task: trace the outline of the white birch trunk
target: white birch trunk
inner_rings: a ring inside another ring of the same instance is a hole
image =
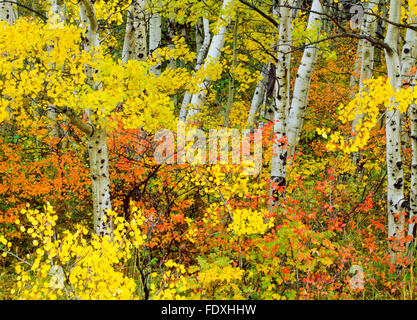
[[[351,77],[349,86],[351,91],[350,92],[350,100],[353,100],[356,94],[356,88],[359,84],[359,75],[361,66],[361,62],[362,50],[363,41],[361,38],[358,42],[355,59],[355,63],[352,76]]]
[[[17,19],[18,18],[17,13],[12,3],[0,3],[0,21],[5,21],[10,25],[12,25]]]
[[[395,246],[399,245],[399,241],[404,235],[405,219],[403,215],[399,215],[404,211],[404,206],[406,202],[404,198],[404,187],[403,164],[401,154],[401,119],[400,112],[394,107],[392,111],[387,107],[386,114],[386,150],[387,172],[387,199],[388,221],[388,238],[390,238],[390,254],[392,263],[396,263],[399,254]],[[396,26],[390,23],[388,26],[385,42],[390,46],[391,50],[385,50],[386,61],[387,63],[388,76],[394,89],[397,90],[401,87],[401,75],[399,49],[400,29]],[[391,0],[390,5],[389,20],[399,25],[401,16],[401,0]]]
[[[125,63],[130,60],[135,60],[142,61],[146,59],[147,55],[147,51],[146,20],[146,0],[133,0],[130,6],[128,13],[124,43],[122,55],[122,63]]]
[[[198,51],[195,70],[196,71],[200,70],[205,58],[210,42],[211,37],[210,35],[209,20],[204,18],[203,21],[204,39],[199,51]],[[192,95],[191,93],[187,91],[184,96],[180,112],[179,118],[182,122],[186,120],[187,112],[187,108],[191,101]]]
[[[150,18],[149,25],[149,55],[153,54],[159,47],[161,43],[161,35],[162,19],[160,14],[153,7],[153,11]],[[161,64],[159,63],[157,64],[151,68],[151,73],[156,74],[154,75],[159,76],[161,73]]]
[[[411,222],[408,227],[408,236],[413,237],[415,224],[413,221],[417,215],[417,107],[415,103],[414,103],[409,106],[411,149],[411,173],[410,194],[410,198],[409,202],[410,206],[409,213],[409,219]],[[402,62],[402,71],[401,69],[403,85],[407,86],[414,85],[414,91],[417,83],[417,75],[412,80],[411,69],[416,66],[417,50],[417,33],[411,29],[407,29],[405,40],[403,47],[401,60]],[[412,25],[417,26],[417,19],[414,18]],[[408,241],[407,246],[410,245]]]
[[[411,73],[412,68],[416,65],[416,44],[417,32],[411,29],[407,29],[402,50],[401,61],[401,76],[403,85],[410,85],[413,80],[413,77]],[[406,130],[403,130],[402,135],[402,151],[404,152],[408,145],[410,132]],[[410,15],[409,19],[411,19],[411,25],[415,27],[417,26],[417,18]],[[401,116],[402,123],[406,123],[408,120],[407,113],[402,113]]]
[[[410,136],[411,140],[411,154],[412,158],[411,163],[411,171],[410,194],[410,204],[409,217],[410,223],[408,227],[408,236],[414,239],[415,233],[414,235],[415,224],[414,220],[417,216],[417,105],[414,103],[409,106],[410,124],[410,128],[411,132]],[[414,84],[417,84],[417,75],[414,80]],[[410,242],[407,242],[407,248],[410,244]]]
[[[103,217],[107,212],[107,211],[112,209],[110,193],[109,157],[108,156],[106,128],[98,129],[93,131],[93,135],[88,137],[88,143],[89,159],[92,183],[93,204],[94,212],[94,228],[96,234],[110,234],[105,228],[110,228],[110,224],[104,222]]]
[[[413,82],[413,76],[411,73],[412,68],[416,66],[417,48],[417,32],[413,30],[408,28],[406,33],[402,50],[401,59],[401,76],[403,84],[407,85],[411,85]],[[413,18],[411,26],[417,27],[417,18]]]
[[[314,69],[316,64],[318,51],[317,47],[313,46],[305,49],[303,55],[297,74],[295,82],[292,101],[288,119],[287,131],[288,145],[288,156],[291,157],[294,153],[295,147],[301,134],[308,99],[311,80]],[[314,0],[308,22],[307,29],[312,30],[320,25],[322,21],[322,16],[320,13],[324,11],[319,0]],[[313,37],[312,41],[319,39],[320,27],[317,32]]]
[[[374,63],[374,47],[368,40],[362,40],[361,57],[361,62],[359,80],[359,94],[363,93],[364,87],[364,81],[368,79],[372,78]],[[378,22],[376,18],[372,15],[368,14],[364,22],[363,30],[362,34],[367,35],[374,38],[376,34]],[[356,127],[364,118],[366,114],[357,114],[352,124],[352,132],[355,133],[356,131]],[[379,4],[380,0],[375,0],[375,1],[367,3],[367,12],[375,12],[375,8],[377,8]],[[360,157],[360,152],[355,152],[352,156],[353,163],[357,165]]]
[[[176,24],[175,20],[171,18],[168,23],[167,30],[168,28],[169,42],[168,47],[170,50],[174,50],[175,48],[174,40],[176,35],[175,30],[176,32]],[[177,60],[171,57],[168,63],[167,68],[174,70],[177,68]],[[176,94],[171,98],[174,103],[174,106],[177,106],[178,102],[178,95]]]
[[[111,231],[111,223],[106,223],[103,218],[106,215],[107,211],[112,209],[110,191],[109,159],[107,145],[107,135],[105,127],[99,127],[90,121],[91,129],[91,133],[87,135],[88,143],[89,160],[90,164],[92,187],[94,226],[95,234],[109,234]],[[99,48],[99,41],[98,24],[94,9],[94,5],[91,0],[80,0],[79,5],[81,22],[84,29],[86,27],[84,49],[91,52],[94,48]],[[98,89],[98,84],[94,83],[92,75],[95,71],[90,68],[87,71],[88,82],[94,89]]]
[[[214,35],[210,45],[205,63],[204,68],[211,64],[217,63],[220,59],[221,54],[224,44],[224,40],[228,25],[229,25],[231,17],[229,12],[227,12],[227,8],[230,8],[233,3],[233,0],[224,0],[222,7],[222,12],[219,23],[217,27],[217,33]],[[200,109],[204,103],[211,81],[209,77],[205,77],[202,83],[199,84],[199,92],[193,95],[191,99],[191,107],[186,117],[187,121],[191,121],[200,111]]]
[[[262,104],[264,99],[268,78],[268,65],[264,65],[261,71],[261,78],[256,87],[253,96],[251,103],[251,105],[249,115],[247,122],[248,126],[252,128],[256,127],[259,117],[260,107]]]
[[[286,74],[287,78],[286,82],[287,84],[286,88],[287,92],[286,95],[287,99],[286,100],[285,115],[286,121],[287,121],[290,110],[291,104],[290,92],[291,88],[291,55],[292,33],[292,16],[293,18],[292,10],[294,9],[290,9],[291,13],[290,14],[290,22],[289,26],[291,30],[288,34],[288,38],[287,41],[288,45],[287,49],[288,49],[287,53],[285,56],[287,67],[287,72]],[[288,0],[286,1],[291,1],[293,2],[288,5],[291,6],[295,6],[295,1],[297,0]]]
[[[10,25],[14,24],[18,17],[16,12],[15,9],[12,4],[8,3],[0,3],[0,21],[5,21]],[[0,136],[6,136],[8,131],[11,127],[7,124],[3,124],[1,125],[0,126]],[[12,111],[10,107],[6,107],[6,111],[8,112],[10,120],[11,118],[12,120]],[[5,98],[7,98],[6,95]]]
[[[50,9],[48,15],[48,23],[52,25],[54,25],[62,23],[64,21],[63,10],[62,6],[60,5],[58,0],[48,0],[48,1],[50,5]]]
[[[58,24],[61,24],[64,20],[63,12],[62,7],[63,6],[59,5],[58,0],[47,0],[50,4],[50,9],[48,15],[48,23],[53,27]],[[58,123],[56,122],[57,116],[56,110],[55,106],[51,105],[48,108],[48,118],[53,122],[51,126],[50,127],[50,132],[51,136],[55,138],[59,138],[59,131],[60,131]],[[47,51],[51,51],[54,48],[50,47]]]
[[[278,47],[276,73],[276,85],[274,121],[274,139],[272,151],[273,153],[271,161],[271,182],[278,188],[285,188],[286,184],[286,172],[287,150],[282,139],[286,136],[286,111],[289,97],[288,94],[289,78],[288,76],[290,64],[288,53],[291,49],[291,42],[290,42],[292,30],[291,9],[284,6],[293,6],[293,0],[282,0],[278,3],[282,6],[279,9],[279,18],[280,16]],[[272,199],[270,209],[275,205],[279,198],[280,192],[275,188],[271,188]],[[275,12],[278,12],[277,8],[273,8]],[[275,5],[278,4],[276,0]]]

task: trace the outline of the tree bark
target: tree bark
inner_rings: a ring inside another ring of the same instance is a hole
[[[355,58],[355,63],[353,71],[353,74],[351,75],[349,87],[350,87],[350,100],[353,100],[356,94],[358,85],[359,85],[359,81],[360,77],[359,77],[361,66],[362,47],[363,45],[364,40],[363,39],[359,39],[358,41],[356,53]]]
[[[101,129],[94,129],[93,135],[88,137],[88,142],[89,160],[91,173],[94,216],[94,228],[96,234],[109,234],[111,231],[110,224],[106,223],[103,219],[107,212],[107,211],[112,209],[111,203],[110,192],[109,162],[107,144],[107,134],[105,128]]]
[[[48,0],[50,4],[50,9],[48,15],[48,23],[52,26],[63,22],[64,20],[63,12],[62,7],[57,0]],[[48,117],[52,123],[50,127],[50,134],[52,138],[58,139],[60,134],[60,128],[57,122],[56,123],[57,118],[57,114],[55,106],[51,105],[48,108]],[[49,51],[53,50],[53,46],[48,48]],[[56,66],[51,66],[54,67]]]
[[[0,21],[5,21],[10,25],[14,24],[18,17],[16,12],[12,4],[8,3],[0,3]],[[0,125],[0,136],[3,137],[7,136],[8,132],[10,132],[10,131],[12,127],[8,124],[5,123]],[[6,107],[6,111],[8,112],[10,120],[11,118],[12,120],[12,110],[8,107]],[[6,98],[8,97],[3,97]]]
[[[127,21],[126,26],[126,30],[122,55],[122,63],[126,63],[127,61],[132,60],[142,61],[146,59],[147,55],[147,48],[146,25],[146,4],[145,0],[133,0],[128,11]]]
[[[17,19],[18,18],[17,13],[13,5],[14,4],[4,2],[2,3],[0,3],[0,21],[5,21],[10,25],[12,25]]]
[[[409,219],[410,223],[408,227],[408,236],[413,239],[414,235],[414,231],[415,225],[414,220],[417,215],[417,107],[415,103],[412,103],[409,108],[410,126],[411,150],[411,173],[410,194],[410,198],[409,202],[410,206],[409,215]],[[417,50],[417,33],[411,29],[407,29],[405,40],[402,51],[401,64],[402,68],[401,70],[403,86],[407,87],[414,84],[414,90],[417,83],[417,76],[413,77],[411,73],[412,68],[416,66]],[[413,17],[412,25],[417,25],[417,19]],[[409,246],[410,242],[407,242],[407,247]]]
[[[247,123],[250,128],[255,128],[259,120],[260,107],[263,102],[266,90],[268,79],[268,71],[269,69],[268,65],[263,65],[261,72],[261,78],[256,87],[252,98],[250,110],[248,119]]]
[[[409,215],[408,236],[413,240],[415,236],[414,228],[415,229],[415,220],[417,216],[417,105],[414,103],[409,106],[410,125],[411,135],[410,133],[411,141],[411,158],[412,156],[411,165],[411,171],[410,194],[410,206]],[[417,75],[414,79],[414,84],[417,84]],[[407,249],[411,242],[409,240],[407,243]]]
[[[211,36],[210,35],[209,20],[204,18],[203,20],[204,38],[202,45],[200,46],[200,50],[198,51],[197,56],[195,71],[196,71],[200,70],[210,44],[210,40]],[[192,95],[188,90],[185,94],[183,99],[179,117],[180,121],[184,121],[186,120],[187,112],[187,108],[191,101]]]
[[[105,222],[103,218],[108,211],[112,209],[110,193],[109,156],[107,146],[107,135],[105,126],[93,122],[90,117],[90,129],[87,136],[92,186],[94,226],[94,232],[99,235],[112,233],[111,222]],[[94,5],[91,0],[82,0],[79,2],[80,16],[82,25],[86,30],[85,34],[84,49],[89,52],[99,47],[99,39],[98,24],[94,9]],[[100,85],[94,82],[93,75],[96,71],[89,67],[86,71],[88,83],[97,90]],[[94,110],[89,110],[88,114],[94,113]]]
[[[386,109],[386,150],[387,172],[387,199],[388,221],[388,236],[390,243],[390,256],[392,264],[396,264],[401,254],[399,246],[402,238],[404,237],[405,218],[403,214],[406,202],[404,198],[404,187],[403,164],[401,154],[401,114],[394,106]],[[385,42],[390,46],[391,50],[385,50],[388,74],[392,87],[397,91],[401,86],[401,75],[399,50],[400,29],[391,22],[388,26]],[[400,23],[401,13],[401,0],[391,0],[390,5],[389,20],[395,23]]]
[[[305,48],[303,55],[297,74],[295,82],[292,101],[288,119],[288,156],[291,157],[294,153],[295,147],[301,134],[309,94],[309,90],[312,76],[317,60],[318,48],[314,46]],[[314,27],[320,26],[322,21],[322,16],[320,13],[324,11],[319,0],[314,0],[312,6],[308,22],[307,27],[308,30],[313,30]],[[319,28],[314,36],[313,35],[312,41],[316,41],[319,37],[320,27]]]
[[[375,47],[368,40],[362,40],[361,59],[360,58],[361,64],[359,74],[359,95],[364,89],[364,81],[372,78],[374,63],[374,57]],[[363,30],[362,33],[371,37],[375,37],[378,23],[376,18],[372,15],[368,14],[364,22]],[[352,124],[352,132],[355,133],[356,131],[356,126],[364,119],[365,115],[363,114],[357,114]],[[374,12],[378,6],[380,1],[376,0],[375,1],[367,3],[367,12]],[[360,152],[355,152],[352,156],[352,160],[355,165],[357,165],[359,161],[360,157]]]
[[[152,8],[153,13],[152,11],[150,18],[149,25],[149,55],[152,55],[159,47],[161,43],[161,34],[162,20],[161,16],[158,11],[159,7],[156,11],[156,8]],[[151,73],[156,74],[154,75],[158,76],[161,74],[161,64],[158,62],[156,65],[151,68]]]
[[[230,22],[230,13],[225,11],[233,4],[233,0],[224,0],[222,7],[222,13],[220,16],[220,20],[217,26],[217,32],[214,36],[211,42],[208,52],[204,67],[206,67],[211,64],[217,63],[219,61],[224,44],[225,35],[227,31],[227,27]],[[202,83],[199,84],[199,92],[193,95],[191,99],[191,106],[186,118],[187,122],[191,121],[200,111],[201,108],[205,101],[207,94],[208,89],[210,85],[211,81],[209,77],[205,77]]]
[[[292,28],[291,9],[287,6],[293,6],[293,0],[279,0],[280,9],[277,9],[278,1],[275,1],[273,10],[275,14],[279,12],[279,31],[276,74],[276,88],[274,112],[274,138],[272,151],[273,153],[271,161],[271,181],[274,185],[271,189],[272,198],[270,204],[270,209],[276,204],[283,189],[286,185],[286,173],[287,149],[284,141],[286,134],[286,111],[289,97],[288,94],[289,78],[288,76],[290,64],[288,57],[288,53],[291,49],[291,38]]]

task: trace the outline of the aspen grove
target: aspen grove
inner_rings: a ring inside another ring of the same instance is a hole
[[[193,299],[274,300],[417,299],[417,104],[417,0],[0,0],[0,299],[82,300],[111,299],[138,300]]]

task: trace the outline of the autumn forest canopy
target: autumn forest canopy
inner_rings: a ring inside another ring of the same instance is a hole
[[[417,1],[409,0],[0,0],[0,299],[122,300],[223,299],[230,300],[417,299],[417,225]]]

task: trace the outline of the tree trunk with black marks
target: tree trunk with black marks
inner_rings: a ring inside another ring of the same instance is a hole
[[[288,135],[288,156],[291,157],[294,153],[295,147],[301,134],[309,94],[309,90],[312,76],[317,60],[318,48],[314,46],[305,48],[296,77],[290,111],[288,117],[288,123],[287,127]],[[315,32],[312,36],[312,41],[318,40],[321,28],[322,16],[320,13],[324,11],[319,0],[314,0],[312,6],[312,12],[310,14],[307,26],[307,29]]]
[[[10,25],[14,24],[18,17],[16,12],[12,4],[8,3],[0,3],[0,21],[5,21]],[[0,125],[0,136],[7,136],[7,134],[11,129],[13,127],[8,124],[5,123]],[[8,112],[10,119],[12,119],[12,111],[8,106],[6,109],[7,113]],[[8,97],[3,97],[6,98]]]
[[[287,155],[286,143],[284,141],[286,134],[286,113],[289,96],[288,95],[289,78],[288,76],[290,65],[290,61],[288,58],[288,54],[291,49],[291,38],[292,28],[291,9],[287,6],[293,6],[294,0],[281,0],[279,3],[280,7],[278,8],[278,1],[275,1],[273,12],[279,13],[279,31],[277,55],[276,76],[276,87],[274,111],[274,139],[272,151],[273,153],[271,161],[271,182],[273,185],[271,192],[272,199],[270,205],[270,209],[277,203],[281,193],[286,185],[286,177]]]
[[[12,25],[17,19],[18,18],[17,13],[13,5],[13,4],[5,2],[1,3],[0,4],[0,21],[5,21],[10,25]]]
[[[356,94],[358,85],[359,85],[360,73],[361,63],[362,49],[363,41],[365,40],[360,39],[358,41],[355,58],[355,62],[352,75],[351,75],[349,87],[350,89],[350,100],[353,100]]]
[[[151,55],[159,49],[161,42],[161,36],[162,18],[159,12],[159,8],[152,8],[149,24],[149,55]],[[159,61],[158,63],[151,68],[151,72],[158,77],[161,73],[161,65]]]
[[[388,221],[388,236],[390,243],[390,258],[392,263],[396,264],[399,258],[402,254],[400,250],[401,239],[404,237],[405,225],[405,217],[402,213],[405,211],[406,203],[404,196],[404,185],[403,164],[401,154],[401,117],[400,112],[395,108],[395,104],[386,109],[386,150],[387,172],[387,199]],[[388,27],[385,42],[390,46],[390,50],[385,49],[388,75],[390,79],[392,87],[397,91],[401,86],[400,50],[399,46],[400,32],[399,28],[393,24],[389,24]],[[390,5],[389,20],[397,24],[401,23],[401,0],[391,0]]]
[[[63,9],[58,0],[49,0],[50,5],[50,9],[48,15],[48,23],[53,27],[64,22],[64,18]],[[48,118],[53,122],[50,126],[50,136],[56,139],[59,139],[60,133],[60,128],[57,122],[56,123],[57,118],[57,114],[55,106],[51,105],[48,108]],[[47,51],[52,51],[54,46],[49,46]],[[54,64],[52,67],[55,68]]]
[[[107,135],[105,129],[95,129],[93,135],[88,137],[88,142],[89,160],[91,173],[94,216],[94,229],[96,234],[109,234],[110,231],[109,224],[103,221],[103,217],[106,215],[107,211],[112,209],[110,194],[110,185],[109,164],[107,144]]]
[[[206,61],[205,60],[204,68],[211,64],[215,64],[219,61],[224,44],[225,37],[227,30],[227,26],[229,25],[231,18],[230,12],[227,12],[233,3],[233,0],[224,0],[222,7],[222,12],[220,16],[219,22],[216,29],[217,33],[214,35],[208,50]],[[210,77],[205,77],[202,82],[199,86],[200,91],[192,96],[191,101],[191,105],[186,117],[186,121],[189,122],[193,121],[196,115],[200,113],[202,107],[205,101],[211,81]]]
[[[133,0],[128,11],[127,21],[126,26],[126,30],[122,55],[122,63],[125,63],[130,60],[134,60],[141,61],[146,60],[147,54],[146,16],[146,0]]]
[[[409,205],[410,203],[409,219],[410,223],[408,229],[408,236],[413,238],[415,234],[414,231],[415,225],[414,220],[417,216],[417,107],[415,103],[412,103],[409,108],[410,127],[411,153],[412,160],[411,161],[411,175],[410,194]],[[401,60],[402,62],[402,71],[401,69],[403,86],[407,87],[413,85],[415,90],[415,86],[417,83],[417,76],[413,78],[411,72],[412,68],[416,66],[417,50],[417,33],[411,29],[407,29],[405,40],[403,47]],[[413,17],[412,25],[417,26],[417,19]],[[409,246],[410,242],[408,242],[407,247]]]
[[[410,223],[408,227],[408,236],[413,239],[415,235],[414,229],[415,229],[415,220],[417,216],[417,105],[414,103],[409,106],[410,125],[411,135],[410,133],[411,143],[411,154],[412,158],[411,163],[411,172],[410,195],[410,204],[409,219]],[[414,81],[414,83],[417,83],[417,76]],[[407,242],[407,248],[410,244],[410,242]]]
[[[80,127],[84,127],[84,131],[87,135],[88,141],[88,147],[92,187],[93,206],[94,228],[96,234],[110,234],[112,230],[110,221],[105,222],[103,219],[107,211],[112,209],[110,193],[109,158],[107,146],[107,134],[104,124],[92,120],[91,115],[95,113],[95,110],[88,110],[87,114],[90,116],[89,125],[79,124]],[[94,48],[99,48],[99,41],[98,24],[94,8],[94,4],[89,0],[82,0],[79,2],[80,16],[82,25],[86,30],[84,44],[84,50],[94,53]],[[93,80],[93,74],[98,71],[88,67],[86,71],[87,81],[96,91],[100,85]],[[77,123],[79,121],[73,120]]]
[[[360,57],[361,62],[359,74],[359,95],[365,90],[364,85],[365,80],[372,78],[374,63],[374,57],[375,47],[368,40],[362,40],[361,59]],[[362,29],[362,34],[372,36],[370,37],[375,37],[376,35],[378,20],[372,15],[368,14],[365,19],[363,28]],[[364,120],[365,114],[358,113],[352,123],[352,132],[355,133],[358,124]],[[380,1],[378,0],[367,3],[366,12],[374,12],[378,6]],[[360,151],[353,153],[352,158],[353,164],[357,165],[360,159]]]

